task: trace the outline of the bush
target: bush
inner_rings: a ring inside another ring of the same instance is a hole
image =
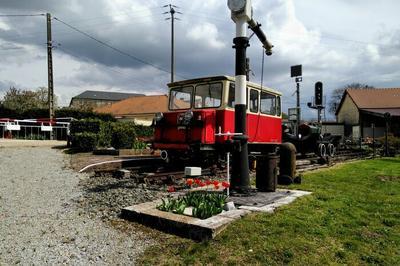
[[[146,143],[140,141],[135,137],[137,136],[136,129],[139,128],[139,133],[147,135],[152,135],[152,129],[144,126],[137,126],[132,122],[114,122],[102,121],[98,119],[83,119],[85,120],[72,121],[70,125],[70,132],[72,140],[72,147],[74,148],[81,149],[81,145],[85,147],[83,150],[87,151],[96,147],[114,147],[115,149],[134,148],[138,148],[142,149],[146,147]],[[96,141],[94,147],[92,144],[89,145],[81,144],[82,140],[81,139],[86,136],[90,139],[87,141],[91,144],[94,135],[96,136]],[[89,134],[83,134],[85,133],[91,133]]]
[[[88,111],[66,107],[58,109],[55,110],[55,117],[59,118],[64,117],[72,117],[79,120],[82,119],[92,118],[93,119],[99,119],[103,121],[116,121],[116,119],[110,114],[96,113],[92,111]],[[46,107],[45,109],[41,108],[36,108],[23,111],[10,109],[0,105],[0,117],[3,117],[17,119],[30,119],[45,118],[49,117],[49,111]]]
[[[100,126],[100,130],[98,134],[98,146],[101,147],[110,147],[111,145],[111,141],[113,125],[113,122],[102,122]]]
[[[135,129],[135,124],[132,122],[116,122],[118,123],[113,123],[112,128],[111,142],[111,146],[115,148],[116,149],[128,148],[132,148],[136,138]]]
[[[154,131],[153,127],[140,125],[135,125],[135,129],[137,137],[152,137],[154,135]]]
[[[95,119],[99,119],[103,121],[110,121],[114,122],[117,120],[110,114],[98,113],[91,111],[76,109],[67,107],[55,110],[55,113],[56,117],[72,117],[79,120],[80,119],[86,119],[90,118]]]
[[[83,132],[85,133],[77,133],[73,135],[72,140],[72,148],[78,149],[80,151],[93,151],[97,144],[97,134],[88,132]]]
[[[395,153],[400,153],[400,137],[396,137],[392,135],[388,135],[388,142],[389,150],[391,150]],[[384,148],[385,142],[385,137],[379,137],[381,138],[377,138],[377,139],[383,146]]]
[[[100,129],[101,121],[97,119],[86,119],[84,120],[80,120],[72,121],[70,124],[70,134],[73,135],[77,133],[85,133],[83,132],[95,133],[95,134],[99,133]]]

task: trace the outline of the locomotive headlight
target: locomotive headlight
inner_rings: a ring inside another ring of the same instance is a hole
[[[164,117],[162,112],[157,112],[154,117],[152,122],[152,126],[155,126],[156,125],[162,121]]]
[[[185,126],[186,126],[190,125],[191,121],[192,121],[193,117],[194,116],[192,111],[190,110],[189,110],[184,113],[178,116],[178,124]]]
[[[185,112],[184,117],[185,120],[191,120],[193,117],[193,112],[190,110],[189,110]]]
[[[158,112],[156,113],[154,118],[155,122],[160,122],[163,118],[164,117],[162,112]]]

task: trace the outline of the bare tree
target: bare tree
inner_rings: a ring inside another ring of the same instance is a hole
[[[335,114],[338,107],[343,96],[345,91],[348,89],[358,89],[375,88],[372,86],[370,86],[366,84],[358,83],[352,83],[347,85],[346,85],[343,87],[334,89],[331,94],[330,100],[328,104],[328,112],[332,113],[330,114]]]

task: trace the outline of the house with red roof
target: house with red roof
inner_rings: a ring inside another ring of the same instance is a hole
[[[337,123],[343,123],[345,128],[344,131],[346,136],[351,136],[355,138],[363,137],[361,138],[371,137],[374,133],[376,138],[384,135],[387,122],[389,133],[400,137],[400,88],[365,88],[363,89],[347,89],[344,93],[336,112]]]

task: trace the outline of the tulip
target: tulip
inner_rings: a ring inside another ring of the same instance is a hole
[[[193,179],[188,179],[187,178],[186,183],[188,186],[192,186],[193,184]]]

